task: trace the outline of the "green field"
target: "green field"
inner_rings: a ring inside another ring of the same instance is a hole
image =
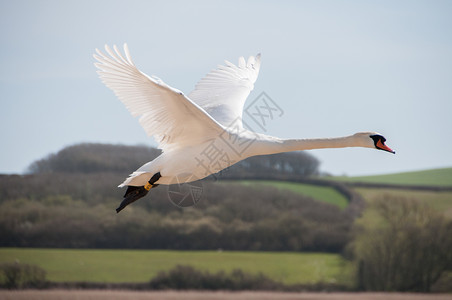
[[[328,179],[335,180],[353,182],[375,183],[390,184],[413,185],[436,186],[452,186],[452,168],[443,168],[439,169],[436,169],[412,172],[397,173],[393,174],[381,175],[370,176],[352,177],[328,177]]]
[[[311,185],[298,183],[278,181],[262,180],[244,180],[239,182],[242,184],[249,185],[263,185],[275,187],[279,189],[285,190],[289,190],[295,193],[310,197],[314,199],[336,205],[342,209],[346,207],[348,203],[347,199],[333,188],[329,187]]]
[[[338,255],[334,254],[316,253],[266,252],[206,251],[173,251],[151,250],[89,250],[55,249],[0,248],[0,262],[18,262],[38,265],[47,271],[47,280],[59,282],[78,282],[82,281],[97,282],[147,282],[160,271],[170,269],[178,264],[189,265],[201,270],[216,272],[221,270],[230,271],[238,268],[250,273],[257,273],[261,272],[271,278],[288,284],[297,283],[334,282],[347,284],[351,283],[352,266]]]

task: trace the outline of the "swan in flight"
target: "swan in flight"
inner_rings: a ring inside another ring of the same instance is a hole
[[[152,161],[145,164],[130,175],[119,187],[128,186],[122,202],[116,210],[118,213],[129,204],[145,196],[149,190],[161,184],[165,185],[195,181],[216,173],[248,157],[300,150],[327,148],[366,147],[396,153],[384,144],[386,140],[381,134],[374,132],[360,132],[346,137],[309,139],[283,139],[253,132],[245,129],[242,124],[242,113],[245,101],[253,88],[259,72],[261,61],[260,54],[247,60],[240,56],[237,66],[228,62],[209,73],[197,83],[194,90],[188,95],[168,85],[155,76],[150,77],[139,70],[132,60],[127,44],[124,44],[124,53],[120,52],[115,45],[112,50],[107,44],[105,48],[107,55],[97,49],[94,55],[100,78],[119,98],[134,117],[140,116],[139,121],[147,134],[155,138],[162,153]]]

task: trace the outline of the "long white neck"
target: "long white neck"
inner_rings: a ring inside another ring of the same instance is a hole
[[[263,155],[294,151],[303,150],[330,148],[361,147],[368,147],[362,140],[353,135],[344,137],[330,138],[301,139],[281,139],[263,135],[258,139],[256,139],[250,147],[250,155]]]

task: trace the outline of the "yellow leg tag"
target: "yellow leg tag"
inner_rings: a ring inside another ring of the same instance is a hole
[[[148,191],[152,188],[152,184],[148,183],[143,187]]]

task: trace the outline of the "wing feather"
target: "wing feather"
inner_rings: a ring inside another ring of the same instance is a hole
[[[178,90],[171,87],[158,78],[149,76],[138,70],[133,62],[128,47],[124,44],[124,56],[115,45],[112,49],[106,45],[105,50],[107,55],[97,49],[94,57],[98,62],[94,64],[98,69],[98,73],[102,81],[116,94],[133,116],[140,116],[139,122],[149,136],[154,136],[159,144],[159,148],[166,152],[177,148],[195,144],[211,138],[221,133],[224,129],[220,124],[207,114],[205,110],[191,100]]]
[[[244,57],[240,57],[237,66],[226,60],[225,65],[221,65],[209,73],[196,84],[194,91],[189,94],[189,98],[203,108],[208,114],[225,127],[232,125],[233,123],[241,125],[243,109],[246,99],[254,87],[254,84],[257,79],[260,67],[260,53],[256,57],[250,56],[246,62]],[[240,122],[236,123],[237,119]]]

